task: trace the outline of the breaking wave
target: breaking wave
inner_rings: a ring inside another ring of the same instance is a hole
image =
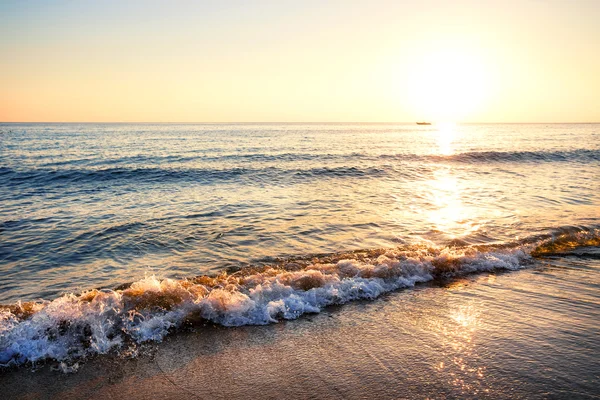
[[[5,367],[56,359],[68,371],[79,360],[88,356],[129,349],[147,341],[159,342],[171,331],[185,323],[204,321],[226,326],[259,325],[297,318],[306,313],[318,313],[325,307],[360,299],[374,299],[385,293],[438,278],[448,278],[482,271],[518,270],[532,263],[533,257],[561,254],[583,246],[600,246],[600,229],[564,228],[553,235],[533,237],[514,244],[459,247],[410,246],[401,248],[368,250],[316,257],[280,260],[270,266],[224,272],[217,276],[201,276],[184,280],[161,279],[151,276],[113,290],[91,290],[76,294],[68,294],[53,300],[12,304],[0,307],[0,366]]]

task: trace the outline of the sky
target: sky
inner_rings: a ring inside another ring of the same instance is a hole
[[[0,122],[403,122],[428,121],[477,122],[600,122],[600,0],[538,0],[302,1],[50,1],[0,0]]]

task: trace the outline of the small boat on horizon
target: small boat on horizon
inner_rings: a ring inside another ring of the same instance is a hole
[[[431,123],[429,122],[416,122],[417,125],[431,125]]]

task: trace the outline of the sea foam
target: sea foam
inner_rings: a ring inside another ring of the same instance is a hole
[[[477,272],[521,269],[531,263],[533,257],[557,255],[584,246],[600,246],[600,231],[596,229],[565,228],[551,235],[523,240],[518,243],[493,246],[439,247],[423,245],[394,249],[378,249],[291,260],[282,260],[277,265],[243,269],[232,273],[224,272],[217,276],[201,276],[184,280],[164,279],[150,276],[115,290],[91,290],[76,294],[67,294],[50,301],[19,303],[0,307],[0,367],[38,362],[49,359],[57,361],[63,371],[76,371],[80,359],[91,355],[130,350],[141,343],[150,341],[159,342],[171,331],[185,323],[209,322],[225,326],[262,325],[297,318],[306,313],[318,313],[325,307],[360,299],[374,299],[385,293],[435,279],[453,277]]]
[[[92,290],[77,294],[68,294],[51,301],[33,302],[4,306],[0,310],[0,366],[7,366],[52,359],[64,363],[95,354],[102,354],[123,348],[127,344],[137,344],[148,341],[161,341],[170,331],[185,322],[202,320],[226,326],[261,325],[284,319],[294,319],[306,313],[317,313],[324,307],[360,299],[373,299],[387,292],[429,281],[438,276],[451,276],[479,271],[520,269],[529,255],[521,249],[481,251],[471,248],[460,249],[448,248],[439,249],[423,247],[409,250],[376,250],[335,256],[333,260],[323,259],[303,260],[278,266],[245,269],[232,274],[224,273],[215,277],[204,276],[181,280],[165,279],[149,276],[121,290]]]

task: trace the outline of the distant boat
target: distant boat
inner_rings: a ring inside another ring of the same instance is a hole
[[[431,123],[429,122],[416,122],[417,125],[431,125]]]

